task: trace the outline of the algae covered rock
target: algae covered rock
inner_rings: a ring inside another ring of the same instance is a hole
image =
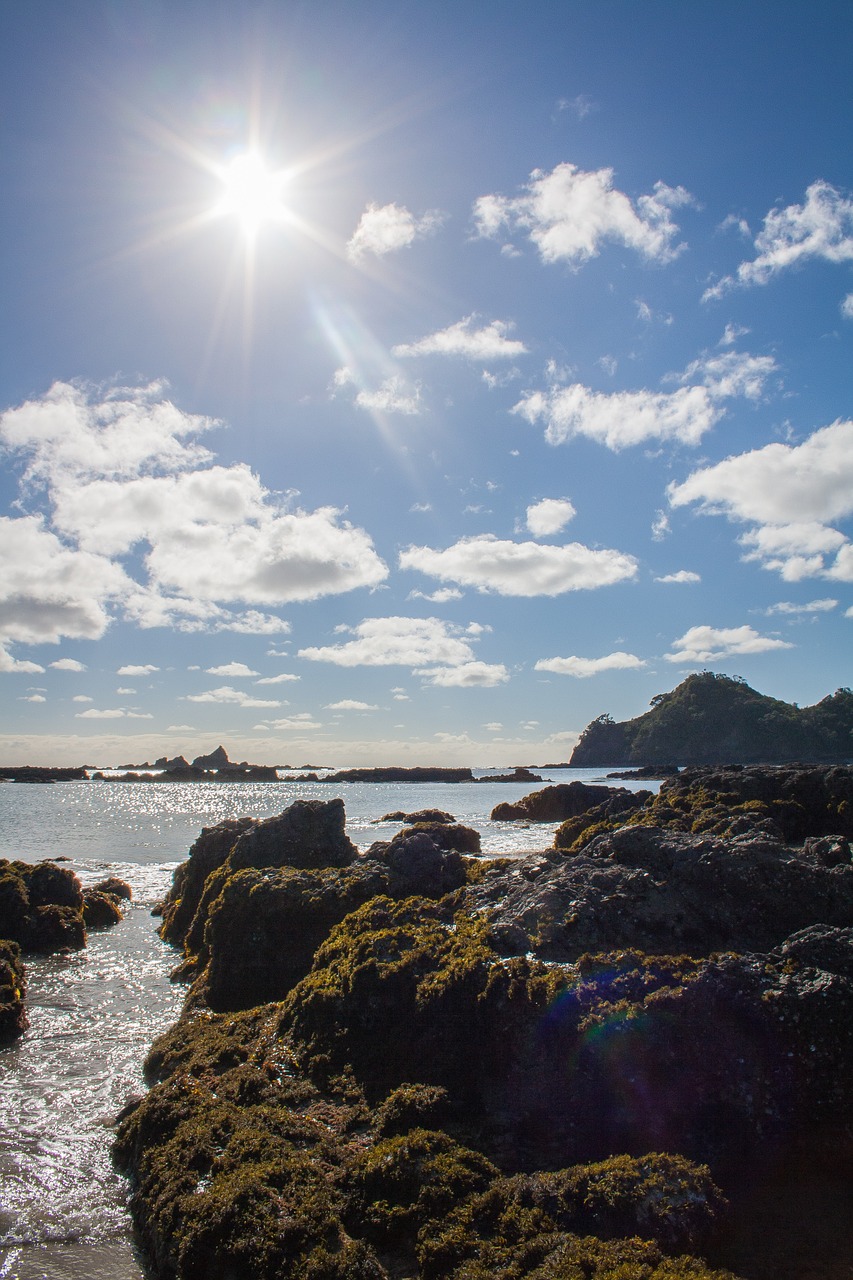
[[[71,871],[50,861],[33,864],[15,861],[0,860],[0,937],[17,942],[25,950],[42,951],[73,950],[85,947],[86,933],[83,915],[83,891],[77,876]]]
[[[118,923],[123,919],[123,913],[119,904],[121,900],[116,895],[91,888],[83,890],[83,917],[87,929],[100,928],[106,928]]]
[[[24,1004],[24,998],[26,991],[25,969],[21,961],[20,947],[12,941],[0,941],[0,1042],[4,1042],[21,1034],[29,1026]]]

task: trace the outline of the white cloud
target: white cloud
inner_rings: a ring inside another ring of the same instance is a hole
[[[17,584],[13,567],[0,576],[0,623],[4,598],[11,629],[0,626],[0,639],[58,640],[61,635],[99,637],[108,624],[107,602],[122,606],[128,619],[144,627],[169,626],[184,630],[229,630],[249,634],[273,634],[290,629],[286,622],[256,610],[232,613],[223,604],[276,605],[379,584],[388,574],[366,533],[343,520],[338,510],[328,507],[311,512],[288,510],[283,499],[270,494],[246,465],[218,466],[193,437],[216,424],[210,419],[183,413],[164,399],[161,384],[109,393],[57,383],[46,396],[0,415],[0,440],[6,448],[29,456],[23,483],[45,488],[56,534],[33,517],[5,522],[0,532],[4,565],[27,565],[29,583]],[[138,546],[147,581],[133,581],[115,560]],[[57,533],[77,546],[60,542]]]
[[[127,664],[117,669],[117,674],[121,676],[144,676],[152,674],[160,670],[158,666],[150,664]]]
[[[748,625],[735,628],[715,628],[708,626],[696,626],[689,629],[684,635],[673,642],[673,652],[663,655],[668,662],[685,665],[718,661],[734,656],[751,655],[776,650],[793,648],[791,644],[782,640],[761,635]]]
[[[722,400],[738,396],[756,399],[760,396],[767,378],[777,367],[773,358],[729,351],[700,357],[681,374],[668,376],[666,380],[685,383],[674,392],[642,390],[601,393],[577,383],[527,393],[511,410],[533,424],[544,418],[546,440],[555,446],[579,435],[593,439],[615,451],[651,440],[673,440],[695,446],[723,415]]]
[[[679,228],[671,219],[671,210],[693,202],[684,188],[672,188],[658,181],[651,195],[640,196],[635,205],[623,192],[613,188],[613,170],[609,168],[586,172],[569,163],[560,163],[549,173],[534,169],[522,195],[510,198],[492,194],[479,198],[472,209],[478,235],[494,239],[502,230],[526,230],[544,262],[566,262],[575,269],[599,253],[604,242],[614,241],[629,247],[648,259],[664,263],[672,260],[683,246],[674,244]]]
[[[135,696],[137,691],[135,689],[127,687],[118,687],[116,690],[117,695],[124,696]]]
[[[275,676],[262,678],[254,682],[258,685],[270,685],[298,681],[301,677],[297,675],[288,673],[282,673]]]
[[[125,718],[126,712],[122,709],[102,709],[90,708],[85,711],[77,713],[75,718],[98,719],[112,719]]]
[[[81,704],[93,702],[93,698],[89,696],[85,695],[76,695],[72,698],[72,702]]]
[[[409,599],[423,599],[428,602],[433,603],[445,603],[463,598],[463,592],[453,587],[440,588],[431,593],[427,593],[415,590],[409,593]]]
[[[684,384],[698,381],[708,388],[715,400],[740,396],[757,401],[761,396],[768,378],[778,367],[774,358],[770,356],[755,356],[730,350],[720,353],[706,354],[690,364],[678,380]]]
[[[303,730],[308,731],[318,730],[322,728],[322,723],[315,720],[310,713],[296,713],[292,715],[265,722],[265,727],[295,731]]]
[[[43,397],[0,414],[0,440],[8,449],[31,454],[25,478],[55,481],[58,476],[72,476],[82,480],[89,476],[131,477],[155,468],[182,470],[207,462],[211,454],[191,438],[219,424],[214,419],[181,411],[164,398],[164,384],[155,382],[144,387],[104,389],[56,382]]]
[[[654,581],[666,584],[691,584],[701,582],[701,577],[697,572],[686,570],[680,570],[676,572],[654,578]]]
[[[407,357],[434,354],[465,357],[472,360],[487,361],[497,359],[510,359],[527,352],[528,348],[520,340],[507,337],[513,326],[507,322],[495,321],[478,329],[473,327],[477,316],[471,315],[460,321],[410,344],[400,344],[391,349],[395,357]]]
[[[35,703],[45,703],[47,700],[43,694],[37,693],[28,695],[20,696],[18,700]]]
[[[609,377],[613,377],[617,371],[618,365],[616,358],[609,354],[601,357],[596,362]]]
[[[490,722],[484,724],[482,727],[489,732],[495,733],[503,731],[503,724],[499,722]]]
[[[39,674],[45,671],[44,667],[32,661],[17,659],[12,656],[3,645],[0,645],[0,672],[4,673]]]
[[[661,541],[671,533],[670,521],[666,512],[662,510],[658,510],[652,523],[651,530],[651,535],[654,541]]]
[[[853,293],[849,293],[842,301],[840,309],[843,317],[847,319],[853,319]]]
[[[419,218],[414,215],[404,206],[393,203],[381,206],[369,202],[355,231],[347,244],[347,255],[353,262],[358,262],[368,254],[380,256],[408,247],[417,239],[434,233],[443,223],[444,215],[437,211],[430,211]]]
[[[677,507],[700,501],[703,510],[730,515],[734,518],[772,524],[788,524],[799,521],[825,521],[842,518],[853,513],[853,421],[847,420],[817,430],[800,445],[775,443],[728,458],[718,464],[695,471],[683,482],[670,484],[668,492],[671,503]]]
[[[207,674],[230,677],[250,677],[259,675],[260,673],[241,662],[233,661],[229,663],[205,669]]]
[[[421,676],[427,684],[443,688],[458,687],[494,687],[509,680],[509,674],[504,664],[488,664],[482,661],[472,660],[455,666],[421,669],[415,669],[415,674]]]
[[[298,651],[298,657],[314,661],[332,662],[343,667],[395,665],[418,667],[464,664],[474,658],[469,640],[463,638],[463,630],[435,617],[421,619],[397,616],[386,617],[366,619],[353,628],[343,627],[342,632],[351,632],[355,638],[337,645],[307,648]]]
[[[596,659],[573,656],[562,658],[539,659],[535,664],[534,670],[547,671],[582,679],[592,677],[604,671],[637,669],[645,667],[646,663],[634,654],[621,651],[616,651]]]
[[[395,375],[383,381],[378,389],[372,391],[365,389],[360,390],[355,397],[355,405],[368,411],[392,413],[399,413],[410,416],[421,414],[420,388],[409,386],[403,378]]]
[[[741,337],[750,334],[750,328],[730,322],[725,325],[724,332],[718,344],[720,346],[730,346]]]
[[[107,603],[127,590],[127,580],[122,570],[101,555],[69,549],[33,515],[16,519],[0,518],[0,642],[58,643],[62,637],[98,639],[103,635],[110,622]]]
[[[633,578],[637,572],[637,561],[633,556],[613,550],[594,550],[578,543],[556,546],[528,542],[518,543],[499,540],[492,535],[481,535],[463,539],[442,551],[427,547],[411,547],[400,554],[400,567],[416,569],[431,576],[473,587],[482,592],[493,591],[503,595],[525,597],[558,595],[568,591],[602,587]]]
[[[374,711],[379,709],[376,705],[353,699],[343,699],[330,704],[325,704],[325,709],[336,711],[358,711],[363,712],[370,711]]]
[[[254,698],[241,690],[237,690],[229,686],[225,686],[193,695],[184,695],[185,700],[197,703],[232,704],[247,708],[271,708],[281,706],[281,702],[276,700],[265,700]]]
[[[657,392],[648,390],[599,393],[577,383],[569,386],[528,393],[511,409],[533,425],[544,418],[546,441],[553,445],[563,444],[575,436],[585,436],[615,451],[652,440],[675,440],[685,444],[697,444],[723,414],[706,386],[683,387],[673,392]]]
[[[571,111],[580,120],[598,109],[598,104],[584,94],[578,94],[573,99],[559,98],[556,105],[559,112]]]
[[[576,515],[576,510],[570,499],[563,498],[559,499],[544,499],[527,507],[526,516],[526,524],[529,531],[536,537],[549,536],[560,532]]]
[[[779,602],[767,608],[765,612],[769,617],[776,614],[789,615],[810,614],[828,612],[834,610],[839,604],[838,600],[830,598],[823,598],[800,604],[789,602]]]
[[[85,665],[75,659],[65,658],[54,661],[48,665],[53,669],[73,672],[82,672],[86,670]]]
[[[762,229],[755,238],[756,259],[740,263],[735,275],[725,277],[705,292],[703,300],[718,298],[738,285],[766,284],[783,270],[809,260],[819,259],[834,263],[853,261],[853,200],[825,181],[816,181],[807,188],[804,203],[771,210],[766,216]]]

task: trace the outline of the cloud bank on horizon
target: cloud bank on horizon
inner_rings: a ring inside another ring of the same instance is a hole
[[[381,73],[357,38],[367,15],[343,14],[336,39],[274,16],[249,69],[188,11],[167,34],[137,17],[109,28],[86,0],[74,36],[59,22],[38,54],[32,51],[33,15],[16,14],[1,58],[5,103],[32,109],[22,134],[0,113],[11,173],[4,222],[18,315],[4,322],[9,355],[0,404],[4,508],[0,518],[0,673],[10,694],[0,756],[18,759],[175,753],[227,737],[238,755],[270,759],[319,752],[331,761],[500,763],[566,755],[577,732],[604,709],[626,718],[691,669],[735,672],[773,695],[806,704],[853,680],[853,407],[849,374],[853,341],[853,170],[845,143],[853,107],[825,89],[840,43],[815,34],[807,51],[794,18],[778,14],[777,38],[803,78],[803,112],[785,96],[770,50],[756,58],[764,99],[732,79],[739,53],[712,13],[678,13],[667,32],[682,53],[654,83],[624,73],[636,39],[628,0],[576,31],[577,49],[557,54],[545,17],[502,14],[485,36],[451,6],[438,5],[432,34],[406,26]],[[276,165],[276,204],[223,216],[215,166],[252,145],[255,165]],[[104,119],[97,94],[80,93],[61,120],[51,110],[68,86],[57,58],[67,38],[108,83],[121,109]],[[323,99],[310,76],[281,88],[273,72],[293,42],[325,66]],[[454,49],[460,86],[478,66],[478,90],[436,88],[447,49]],[[702,49],[712,82],[729,96],[715,111],[692,70]],[[34,174],[26,159],[36,141],[56,171]],[[168,60],[172,89],[155,91],[153,68]],[[521,69],[534,54],[542,73],[534,94]],[[735,120],[749,143],[729,155],[726,141]],[[660,60],[651,14],[647,71]],[[244,28],[235,10],[225,24],[235,42]],[[54,202],[52,180],[66,184],[68,203]],[[758,16],[744,14],[737,35],[746,39]],[[810,142],[808,165],[786,140]],[[688,144],[701,120],[705,153]]]

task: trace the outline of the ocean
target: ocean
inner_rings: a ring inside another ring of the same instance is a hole
[[[602,770],[542,770],[543,784],[482,782],[477,784],[167,783],[84,782],[0,785],[0,856],[30,862],[63,857],[85,885],[115,874],[130,883],[135,897],[122,923],[110,930],[91,933],[86,950],[66,956],[27,956],[29,1030],[15,1043],[0,1050],[0,1280],[141,1280],[146,1274],[135,1252],[124,1181],[112,1168],[110,1157],[114,1117],[129,1097],[144,1090],[141,1067],[150,1042],[178,1017],[185,989],[168,982],[178,954],[159,940],[151,910],[166,892],[174,872],[202,828],[230,816],[272,817],[297,798],[345,799],[348,837],[362,850],[400,830],[400,822],[377,822],[386,812],[439,808],[479,831],[484,855],[515,856],[551,845],[555,824],[495,823],[488,816],[499,801],[515,801],[547,782],[606,782]],[[609,783],[656,790],[657,783]]]

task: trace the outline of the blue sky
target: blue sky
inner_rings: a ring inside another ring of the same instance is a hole
[[[695,669],[737,673],[759,690],[806,706],[851,681],[853,625],[853,178],[849,60],[853,12],[847,4],[633,2],[205,4],[33,0],[0,16],[0,153],[2,200],[0,681],[6,697],[0,759],[64,763],[138,760],[225,744],[232,757],[277,763],[512,763],[567,759],[579,731],[598,713],[632,717]]]

